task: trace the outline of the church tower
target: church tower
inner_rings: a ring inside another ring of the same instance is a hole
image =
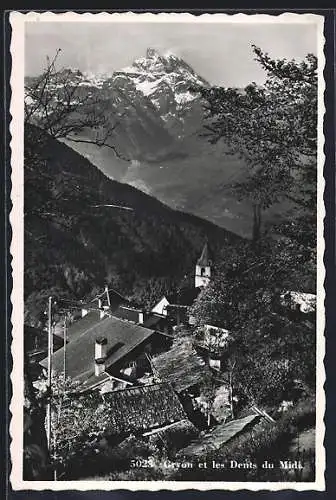
[[[210,280],[211,276],[211,267],[212,263],[210,259],[209,249],[207,242],[206,242],[203,248],[202,253],[196,264],[195,277],[195,288],[207,286]]]

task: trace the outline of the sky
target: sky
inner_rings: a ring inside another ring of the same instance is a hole
[[[45,66],[47,56],[53,58],[58,48],[62,49],[58,62],[60,67],[69,67],[96,74],[109,74],[131,64],[137,58],[145,56],[147,47],[153,47],[163,54],[169,51],[183,58],[201,76],[214,85],[243,87],[253,81],[263,83],[265,79],[265,73],[253,57],[251,45],[256,44],[274,58],[283,58],[301,60],[309,53],[316,53],[316,27],[313,23],[301,24],[260,24],[186,23],[165,23],[125,22],[121,23],[71,22],[26,22],[25,27],[25,74],[31,76],[39,74]]]

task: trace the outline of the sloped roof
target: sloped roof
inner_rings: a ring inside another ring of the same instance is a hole
[[[94,371],[88,373],[87,371],[75,378],[77,385],[78,383],[77,390],[80,393],[84,393],[95,389],[99,389],[105,383],[109,381],[110,379],[109,375],[105,371],[97,376],[96,376]]]
[[[144,386],[133,387],[108,393],[104,395],[104,401],[108,406],[113,427],[115,428],[118,433],[127,432],[144,432],[149,429],[158,428],[173,423],[178,422],[187,418],[181,403],[170,385],[161,383]]]
[[[112,311],[119,307],[121,304],[125,304],[125,305],[129,304],[129,300],[117,291],[111,288],[108,291],[110,306],[109,307]],[[103,291],[103,292],[97,295],[88,305],[93,304],[91,303],[97,302],[100,298],[102,301],[102,305],[104,306],[108,306],[108,302],[106,294],[106,291]]]
[[[250,415],[240,419],[233,420],[227,423],[221,424],[217,426],[212,430],[201,436],[187,447],[180,451],[180,455],[185,456],[203,456],[213,450],[218,450],[226,443],[242,432],[247,427],[257,422],[261,418],[257,415]]]
[[[167,317],[165,316],[163,316],[153,313],[148,317],[146,318],[144,322],[144,326],[148,328],[155,329],[155,327],[159,325],[161,322],[166,323],[167,323]]]
[[[119,305],[113,312],[113,316],[130,321],[137,323],[139,322],[139,313],[144,311],[140,309],[138,309],[131,307],[123,305]]]
[[[201,287],[187,287],[189,288],[184,288],[178,292],[173,294],[167,295],[167,299],[171,305],[191,306],[196,298],[197,298],[202,289]]]
[[[142,434],[153,429],[157,429],[175,423],[188,420],[183,408],[177,396],[169,385],[165,384],[149,384],[151,385],[140,386],[123,389],[103,394],[103,395],[96,391],[92,391],[84,394],[74,394],[69,397],[60,418],[65,419],[68,425],[74,418],[75,414],[71,408],[74,406],[89,404],[92,410],[103,408],[106,418],[107,426],[101,429],[101,435],[109,436],[121,436],[125,437],[131,434]],[[73,424],[78,425],[78,421]]]
[[[152,362],[161,379],[170,383],[177,392],[180,392],[203,381],[205,371],[209,369],[205,364],[204,360],[198,355],[192,344],[192,339],[185,337],[176,340],[172,348],[168,351],[152,358]]]
[[[97,337],[106,337],[107,341],[107,348],[106,369],[109,369],[138,346],[156,333],[154,331],[132,323],[112,317],[106,317],[100,320],[83,325],[85,317],[80,322],[83,326],[82,330],[78,329],[75,336],[71,338],[66,348],[66,360],[67,376],[73,378],[88,379],[94,374],[95,364],[95,341]],[[63,347],[53,355],[53,369],[57,372],[63,372]],[[47,358],[41,362],[41,366],[47,366]]]
[[[211,264],[211,260],[210,253],[207,241],[204,245],[201,255],[197,262],[197,265],[202,266],[207,266]]]
[[[68,327],[66,332],[68,341],[72,342],[82,335],[86,330],[90,329],[100,321],[100,313],[97,309],[97,311],[91,311],[83,317],[73,323]]]

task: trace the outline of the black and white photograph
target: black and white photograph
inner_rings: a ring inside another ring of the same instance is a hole
[[[324,303],[323,174],[324,58],[323,17],[313,14],[251,15],[160,13],[90,13],[11,13],[12,39],[11,103],[12,203],[13,311],[11,433],[12,485],[14,489],[91,490],[269,489],[324,490],[324,484]]]

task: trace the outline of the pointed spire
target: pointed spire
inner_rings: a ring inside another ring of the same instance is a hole
[[[197,262],[197,265],[202,266],[207,266],[211,265],[210,253],[209,250],[208,244],[209,243],[205,242],[201,255]]]

